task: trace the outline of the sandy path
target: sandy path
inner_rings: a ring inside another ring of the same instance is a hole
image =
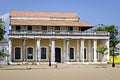
[[[66,68],[64,69],[41,69],[25,70],[0,70],[0,80],[120,80],[120,68],[70,68],[66,69]]]

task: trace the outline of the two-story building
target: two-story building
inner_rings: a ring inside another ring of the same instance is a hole
[[[62,63],[78,63],[76,64],[83,63],[85,64],[90,63],[99,63],[101,60],[101,55],[96,52],[97,46],[101,45],[99,44],[103,44],[107,45],[108,49],[108,51],[107,49],[108,54],[104,56],[104,61],[105,63],[109,62],[109,33],[105,32],[87,32],[85,31],[93,27],[94,26],[80,21],[80,17],[76,14],[75,13],[53,12],[33,12],[15,11],[11,11],[10,14],[10,21],[9,40],[9,49],[10,61],[11,63],[22,62],[26,62],[26,61],[30,62],[43,63],[48,63],[50,60],[52,64],[57,62]]]

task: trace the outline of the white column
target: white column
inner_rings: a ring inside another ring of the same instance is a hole
[[[51,62],[54,63],[55,61],[55,39],[51,39]]]
[[[91,40],[88,40],[88,62],[92,61],[91,60],[90,53],[91,55]]]
[[[64,39],[64,62],[66,62],[66,39]]]
[[[79,62],[79,50],[80,52],[79,47],[79,40],[77,40],[77,52],[76,57],[76,61]]]
[[[36,61],[40,61],[41,56],[41,52],[40,43],[40,39],[37,39],[36,46]]]
[[[94,40],[94,62],[97,62],[97,51],[96,53],[97,45],[97,40]]]
[[[110,53],[109,50],[110,50],[109,47],[109,40],[106,40],[105,46],[106,45],[108,49],[107,52],[106,50],[107,54],[106,57],[106,61],[109,62]]]
[[[81,39],[81,61],[84,62],[84,41],[85,40]]]
[[[23,43],[24,51],[24,60],[25,62],[27,58],[26,51],[26,39],[23,39]]]
[[[66,48],[67,52],[66,50],[67,55],[66,58],[66,62],[69,62],[69,58],[70,50],[70,42],[68,38],[67,41],[67,50]]]
[[[9,61],[11,64],[12,60],[12,42],[10,38],[9,40],[9,44],[8,42],[9,46]]]

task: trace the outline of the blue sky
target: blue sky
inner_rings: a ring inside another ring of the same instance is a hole
[[[80,21],[88,23],[96,26],[98,24],[113,25],[120,26],[120,0],[0,0],[0,17],[5,18],[5,21],[8,22],[8,20],[6,20],[8,16],[8,14],[11,10],[24,11],[33,11],[50,12],[73,12],[77,13],[80,17]]]

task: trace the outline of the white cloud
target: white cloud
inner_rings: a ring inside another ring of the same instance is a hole
[[[7,31],[5,35],[6,40],[8,38],[9,28],[9,13],[4,13],[6,14],[0,15],[0,19],[1,17],[5,23],[5,30]]]

